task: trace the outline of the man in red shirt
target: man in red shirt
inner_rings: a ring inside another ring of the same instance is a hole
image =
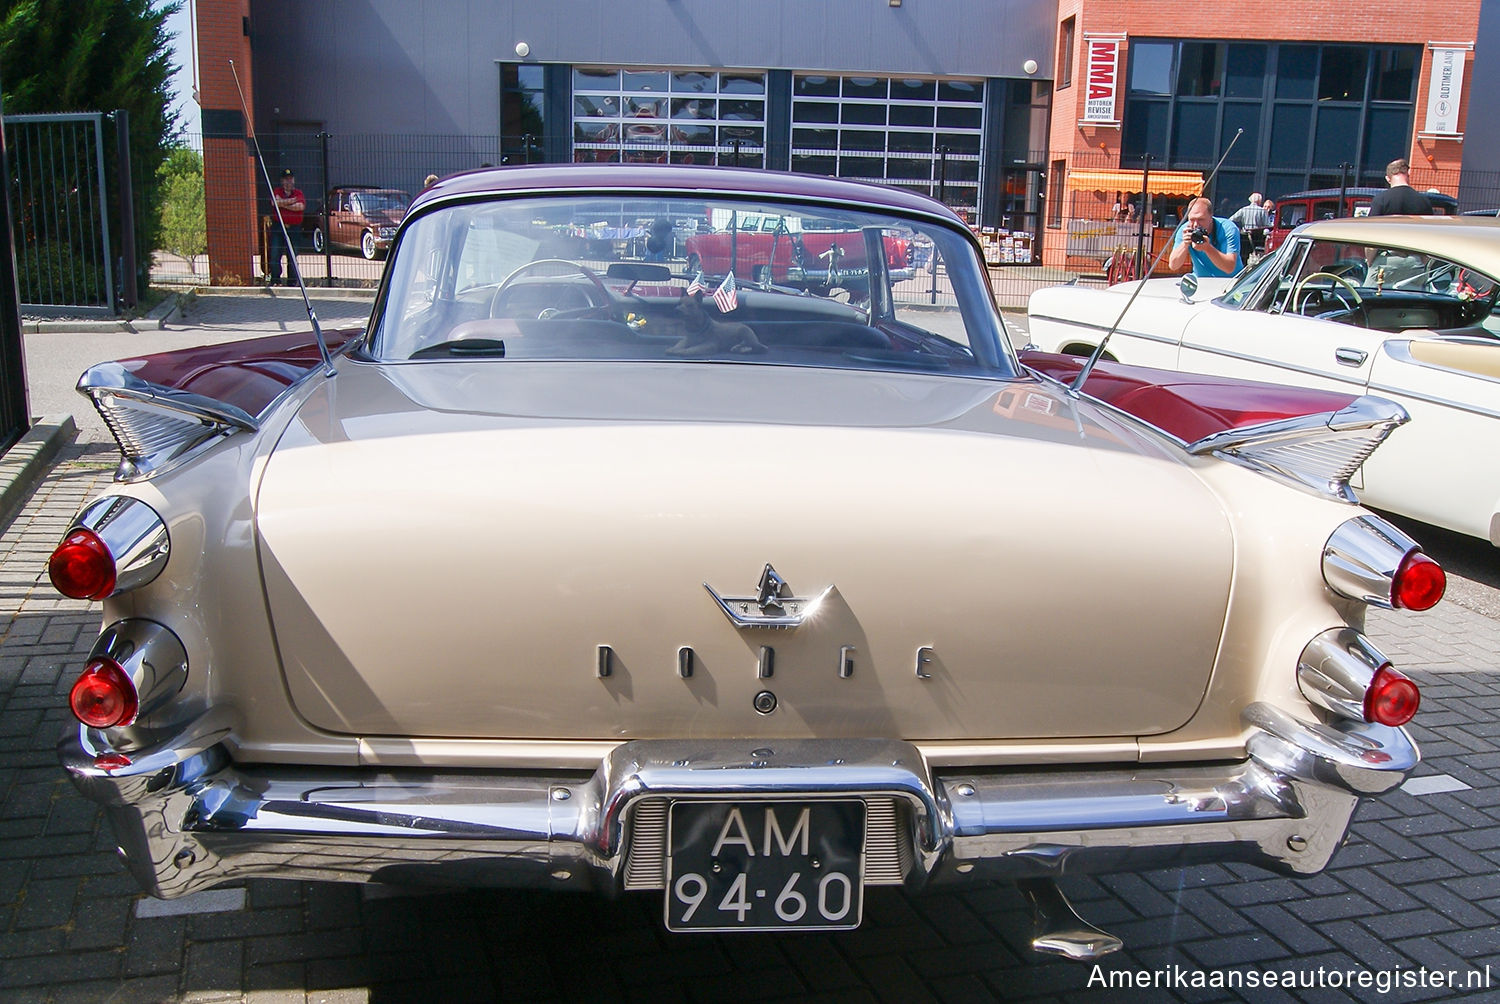
[[[272,201],[279,216],[289,233],[301,227],[305,206],[304,194],[295,187],[295,176],[291,168],[281,171],[280,186],[272,191]],[[268,283],[272,285],[283,284],[282,273],[282,259],[284,255],[288,264],[284,285],[291,286],[297,284],[299,276],[295,253],[287,244],[281,227],[273,222],[268,237]]]

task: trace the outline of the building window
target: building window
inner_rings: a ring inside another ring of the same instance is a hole
[[[1065,19],[1062,23],[1059,38],[1059,47],[1057,60],[1058,74],[1058,89],[1065,88],[1071,85],[1074,66],[1074,55],[1076,39],[1076,16]]]
[[[1135,169],[1148,153],[1155,168],[1209,171],[1239,135],[1209,194],[1221,212],[1243,205],[1248,193],[1261,190],[1272,198],[1303,189],[1339,184],[1348,170],[1350,184],[1379,184],[1385,162],[1410,146],[1417,78],[1422,52],[1420,46],[1272,44],[1236,41],[1132,39],[1121,141],[1121,166]]]
[[[980,185],[981,142],[984,122],[983,81],[798,74],[793,77],[791,170],[881,183],[944,199],[951,206],[977,219]]]
[[[1174,92],[1171,83],[1175,47],[1174,43],[1131,41],[1129,48],[1129,94],[1168,96]]]
[[[1054,160],[1051,165],[1049,185],[1046,195],[1047,201],[1047,226],[1051,228],[1061,228],[1063,221],[1063,207],[1067,165],[1065,160]]]
[[[529,163],[543,160],[542,145],[545,115],[543,68],[538,65],[507,63],[501,65],[501,153],[503,163]]]
[[[605,68],[576,68],[573,74],[573,133],[575,161],[697,164],[763,167],[765,162],[765,73],[752,73],[675,70],[636,71]]]

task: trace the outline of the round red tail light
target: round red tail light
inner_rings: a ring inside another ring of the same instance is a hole
[[[1363,708],[1366,721],[1393,727],[1404,725],[1412,719],[1418,709],[1420,700],[1419,689],[1414,682],[1387,664],[1380,667],[1375,673],[1365,694]]]
[[[1426,610],[1437,604],[1444,594],[1446,586],[1446,576],[1440,565],[1420,551],[1414,550],[1405,556],[1396,571],[1392,581],[1392,602],[1395,607],[1419,611]]]
[[[101,599],[113,593],[116,582],[116,569],[114,559],[105,543],[92,531],[80,528],[72,531],[55,550],[49,560],[48,569],[51,582],[60,593],[73,599]]]
[[[90,662],[70,691],[69,702],[72,711],[81,723],[94,728],[106,728],[130,724],[135,720],[138,710],[138,696],[133,681],[118,663],[105,657]]]

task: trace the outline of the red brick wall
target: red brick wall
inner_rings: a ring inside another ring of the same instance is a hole
[[[247,285],[255,282],[254,257],[256,253],[256,167],[243,139],[204,138],[205,195],[210,282],[215,285]],[[249,0],[197,0],[197,37],[199,56],[199,102],[202,109],[239,111],[241,105],[231,61],[253,115],[250,39],[244,32],[244,20],[249,14]]]

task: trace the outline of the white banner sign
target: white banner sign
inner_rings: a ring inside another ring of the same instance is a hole
[[[1456,48],[1433,48],[1432,53],[1432,70],[1426,121],[1424,133],[1442,135],[1461,135],[1459,127],[1459,110],[1462,94],[1466,49]]]
[[[1118,55],[1120,42],[1118,38],[1099,39],[1086,39],[1086,92],[1082,122],[1118,123],[1116,110],[1119,87]]]

